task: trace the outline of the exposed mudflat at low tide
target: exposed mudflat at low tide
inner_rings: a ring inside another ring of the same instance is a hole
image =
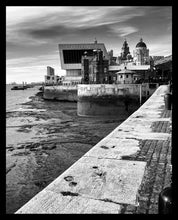
[[[18,110],[19,111],[8,112],[6,118],[6,149],[7,147],[6,157],[6,213],[13,213],[62,173],[97,143],[128,117],[132,112],[125,112],[120,118],[116,117],[93,118],[81,117],[77,116],[77,102],[70,102],[46,101],[42,99],[40,95],[38,95],[30,98],[32,99],[28,102],[23,104],[23,108]]]

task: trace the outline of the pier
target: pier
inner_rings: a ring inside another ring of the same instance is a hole
[[[158,214],[158,197],[163,188],[170,186],[172,170],[171,157],[172,146],[171,141],[172,110],[165,110],[164,96],[169,88],[165,85],[161,85],[143,105],[122,123],[84,155],[69,168],[51,183],[17,211],[16,214],[72,214],[86,214],[90,213],[95,214]]]

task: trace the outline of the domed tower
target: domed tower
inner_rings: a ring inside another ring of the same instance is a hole
[[[149,64],[149,49],[147,49],[147,47],[145,43],[144,43],[142,38],[141,37],[140,42],[137,43],[135,51],[133,51],[134,57],[134,61],[136,64],[137,65],[145,65]]]

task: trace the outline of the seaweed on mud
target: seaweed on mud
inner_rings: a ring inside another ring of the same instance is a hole
[[[11,155],[14,156],[24,156],[29,154],[31,153],[26,151],[24,152],[19,152]]]
[[[46,186],[47,182],[45,181],[36,181],[34,184],[39,187],[42,188]]]
[[[16,162],[14,163],[10,166],[6,168],[6,174],[12,170],[12,168],[16,166]],[[17,161],[17,160],[16,159],[16,161]]]

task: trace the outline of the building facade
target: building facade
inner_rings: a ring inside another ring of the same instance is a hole
[[[108,73],[109,65],[109,60],[104,57],[103,55],[103,51],[99,49],[100,50],[94,50],[92,55],[88,55],[86,51],[84,56],[82,56],[82,62],[81,60],[82,67],[81,71],[82,75],[82,83],[89,84],[89,83],[100,84],[105,83],[109,83],[109,77]]]
[[[72,84],[72,83],[75,84],[81,83],[82,79],[82,75],[81,70],[82,68],[81,59],[85,52],[87,52],[87,55],[93,55],[93,50],[97,50],[99,49],[103,52],[103,56],[107,59],[109,59],[109,57],[104,44],[102,43],[98,43],[95,39],[95,41],[94,43],[82,44],[60,44],[58,45],[61,64],[61,68],[65,70],[66,70],[66,75],[64,81],[67,85],[67,83]]]
[[[54,68],[53,68],[49,66],[47,66],[47,75],[45,75],[45,85],[54,85],[61,84],[63,79],[61,78],[63,77],[60,77],[56,75],[55,76],[55,72]]]
[[[149,49],[147,49],[147,47],[145,43],[144,43],[142,38],[141,37],[140,42],[138,42],[134,51],[133,50],[133,55],[134,59],[133,60],[136,65],[149,65],[150,58],[149,55]]]
[[[123,45],[121,49],[121,55],[117,58],[117,62],[119,65],[126,62],[131,62],[133,58],[132,57],[130,53],[128,44],[125,38]]]
[[[125,66],[125,69],[120,71],[116,73],[117,75],[117,83],[120,84],[130,84],[134,83],[135,79],[136,79],[134,75],[135,72],[130,70],[128,70]]]
[[[66,85],[85,83],[117,83],[117,72],[123,70],[125,67],[129,70],[135,71],[135,78],[137,82],[141,82],[148,81],[153,74],[154,60],[162,57],[153,57],[149,56],[149,50],[141,37],[139,42],[137,43],[134,51],[133,52],[133,57],[130,52],[128,42],[124,40],[121,50],[120,56],[116,57],[113,56],[113,49],[107,52],[104,44],[96,42],[96,39],[94,43],[86,44],[59,44],[59,50],[61,65],[62,69],[66,70],[66,75],[64,78],[63,84]],[[131,78],[128,80],[131,81]]]

